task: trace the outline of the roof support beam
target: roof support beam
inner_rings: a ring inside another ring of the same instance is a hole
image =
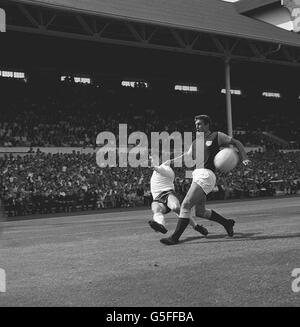
[[[41,10],[38,11],[39,19],[39,25],[43,25],[42,26],[44,25],[44,20],[43,11]]]
[[[50,26],[57,17],[57,16],[55,13],[50,19],[46,25],[44,25],[46,29]]]
[[[94,18],[93,16],[92,21],[93,34],[97,34],[98,32],[97,25],[97,21],[95,17]]]
[[[188,49],[189,48],[192,50],[198,40],[200,36],[200,34],[197,34],[193,41],[188,45]]]
[[[125,25],[131,33],[136,40],[140,42],[145,42],[145,38],[144,40],[132,24],[128,22],[126,22]]]
[[[262,54],[266,57],[275,53],[276,53],[281,50],[282,45],[280,44],[279,44],[275,47],[277,48],[271,48],[271,47],[267,50],[269,51],[267,51]]]
[[[111,23],[105,23],[103,27],[102,26],[101,30],[96,34],[101,37],[104,32],[106,29],[110,24]]]
[[[292,53],[294,52],[288,50],[287,48],[283,47],[282,51],[285,56],[286,57],[288,61],[295,61],[296,59],[295,53]]]
[[[39,27],[40,24],[39,23],[31,14],[25,6],[21,4],[18,4],[17,6],[22,13],[28,20],[33,26],[38,27]]]
[[[234,44],[230,47],[229,52],[232,54],[236,48],[240,41],[238,38],[237,40],[235,40]]]
[[[265,57],[255,44],[253,42],[249,41],[248,44],[254,55],[258,58],[264,59]]]
[[[79,15],[76,15],[76,18],[77,20],[80,24],[83,29],[86,33],[86,34],[91,35],[95,34],[94,33],[94,32],[90,27],[83,17]]]
[[[174,29],[171,28],[169,29],[172,35],[179,45],[180,47],[185,48],[186,48],[187,45],[182,38],[178,32],[179,31],[177,31]]]
[[[147,38],[146,25],[142,24],[144,25],[141,25],[141,29],[143,41],[144,39],[146,42]]]
[[[224,53],[225,55],[226,51],[226,50],[223,44],[222,43],[217,37],[213,36],[211,38],[213,41],[215,45],[219,52]]]
[[[147,39],[147,43],[149,43],[155,34],[158,32],[159,28],[157,26],[151,33]]]
[[[49,29],[42,30],[38,28],[27,27],[23,27],[12,25],[7,25],[7,29],[13,31],[26,32],[43,35],[57,36],[71,38],[76,39],[93,41],[111,44],[115,44],[138,47],[162,50],[191,54],[215,57],[218,58],[226,58],[226,54],[208,50],[200,50],[192,49],[187,47],[183,48],[152,43],[150,43],[150,40],[157,31],[158,27],[153,31],[148,39],[148,42],[142,42],[123,40],[110,38],[101,36],[102,33],[106,26],[98,33],[96,38],[92,35],[84,35],[67,32],[59,31],[53,31]],[[251,57],[243,55],[231,54],[230,58],[238,61],[255,62],[284,65],[289,66],[300,67],[300,51],[297,60],[291,62],[284,59],[282,60],[265,58],[261,56],[257,56]]]

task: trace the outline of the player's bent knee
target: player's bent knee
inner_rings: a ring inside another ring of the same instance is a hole
[[[209,218],[210,216],[210,210],[208,210],[204,208],[197,208],[195,212],[196,217],[205,218]]]
[[[174,212],[179,213],[180,211],[180,204],[179,206],[175,206],[175,208],[173,210]]]
[[[183,208],[187,210],[191,210],[192,206],[193,206],[192,202],[188,199],[186,200],[184,200],[182,204],[181,208]]]
[[[200,209],[196,210],[196,212],[195,213],[197,217],[199,217],[204,218],[205,216],[205,209],[201,210],[203,209],[199,210]]]
[[[178,216],[180,214],[180,210],[181,210],[180,206],[177,206],[173,209],[171,210],[176,213]]]
[[[179,216],[181,218],[190,218],[191,213],[191,209],[186,209],[182,207],[181,208]]]
[[[163,207],[158,204],[154,203],[156,204],[152,204],[152,211],[154,214],[157,213],[163,213],[164,210]]]
[[[182,204],[181,206],[180,213],[180,217],[183,218],[190,218],[192,206],[192,204],[189,199],[185,199]]]
[[[180,205],[175,203],[172,203],[168,204],[168,206],[171,210],[176,212],[180,212]]]

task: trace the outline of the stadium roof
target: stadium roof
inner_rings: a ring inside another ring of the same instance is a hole
[[[138,22],[148,23],[193,31],[199,31],[248,39],[288,45],[295,47],[300,47],[300,38],[299,34],[284,30],[270,24],[247,17],[238,12],[238,8],[250,6],[250,1],[243,1],[235,4],[216,0],[125,0],[51,0],[19,0],[18,3],[22,3],[78,12],[79,13]],[[276,1],[261,1],[251,0],[252,5],[261,6],[262,2],[267,4]]]
[[[237,2],[236,5],[237,8],[240,13],[245,13],[254,10],[271,5],[278,3],[280,4],[281,1],[279,0],[241,0]]]

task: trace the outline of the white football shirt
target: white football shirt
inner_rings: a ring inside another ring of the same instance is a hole
[[[171,167],[163,164],[162,165],[154,167],[154,171],[151,178],[150,183],[150,188],[153,199],[156,199],[159,194],[165,191],[171,190],[175,190],[174,184],[175,174]]]

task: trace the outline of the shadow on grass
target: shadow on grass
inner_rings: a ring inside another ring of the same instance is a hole
[[[193,242],[194,243],[214,243],[219,242],[218,240],[224,241],[226,242],[245,241],[264,240],[281,239],[296,238],[300,238],[300,233],[287,234],[275,235],[257,235],[261,233],[234,233],[236,234],[232,237],[228,237],[228,236],[224,234],[220,235],[209,235],[206,237],[202,237],[198,236],[194,237],[188,237],[182,240],[180,243],[192,242],[192,241],[199,240],[199,242]]]

